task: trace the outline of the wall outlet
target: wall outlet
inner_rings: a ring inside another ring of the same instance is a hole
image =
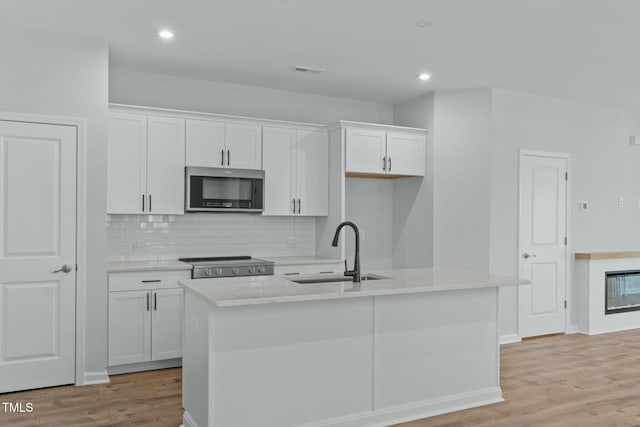
[[[291,237],[289,237],[286,241],[286,247],[289,248],[296,248],[297,246],[297,241],[295,238]]]
[[[146,246],[144,242],[139,241],[135,241],[132,246],[133,251],[136,252],[146,251]]]
[[[621,197],[619,197],[618,202],[619,207],[622,208],[624,207],[624,199]]]

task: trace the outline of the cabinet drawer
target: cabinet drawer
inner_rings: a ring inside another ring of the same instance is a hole
[[[127,291],[153,289],[160,289],[175,288],[179,287],[178,280],[190,279],[191,275],[190,271],[186,270],[182,271],[151,271],[137,272],[115,273],[109,273],[108,277],[109,291]]]

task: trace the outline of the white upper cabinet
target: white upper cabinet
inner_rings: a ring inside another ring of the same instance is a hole
[[[386,133],[387,132],[376,130],[347,128],[346,131],[346,172],[382,174],[385,173],[385,155]]]
[[[265,207],[263,215],[316,216],[324,216],[328,214],[328,136],[326,130],[306,130],[290,128],[270,127],[264,126],[263,131],[263,165],[265,172]]]
[[[142,200],[146,195],[146,165],[147,119],[146,115],[121,113],[111,113],[109,117],[108,132],[107,177],[107,213],[143,213]]]
[[[223,122],[199,120],[186,120],[186,166],[211,167],[224,167],[223,159],[223,155],[225,148],[225,125]]]
[[[262,169],[262,153],[261,126],[256,124],[235,123],[216,121],[188,119],[186,125],[186,166],[219,167],[245,169]]]
[[[110,113],[109,128],[107,169],[108,173],[107,186],[107,213],[139,214],[143,213],[166,214],[184,214],[184,165],[185,136],[184,119],[178,118],[116,112]]]
[[[147,199],[146,212],[156,214],[184,214],[184,209],[185,125],[184,119],[168,117],[162,117],[148,116],[147,168]]]
[[[226,166],[231,168],[248,169],[262,169],[262,152],[261,129],[260,125],[230,123],[226,123],[225,128],[226,156]]]
[[[425,139],[424,135],[407,133],[391,132],[387,132],[386,152],[387,158],[387,170],[388,174],[414,176],[424,176],[425,172]]]
[[[328,136],[325,130],[305,131],[298,130],[295,148],[295,179],[293,183],[295,191],[293,192],[298,204],[298,214],[309,216],[328,216]]]
[[[414,176],[425,176],[425,130],[381,125],[372,125],[361,127],[354,126],[349,124],[345,131],[346,158],[345,165],[345,172],[353,176],[364,175],[385,175],[389,177]]]
[[[287,128],[263,127],[263,164],[265,172],[264,207],[263,215],[294,215],[294,204],[292,192],[293,170],[293,152],[296,142],[296,130]]]

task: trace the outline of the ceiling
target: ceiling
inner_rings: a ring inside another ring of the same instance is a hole
[[[496,87],[640,111],[640,60],[637,31],[640,1],[634,0],[163,0],[1,0],[0,5],[0,25],[68,34],[109,41],[111,66],[171,75],[390,103],[394,103],[437,89],[480,87]],[[291,70],[296,65],[324,68],[326,72],[320,74],[298,73]],[[175,38],[168,42],[157,39],[157,30],[167,27],[175,32]],[[421,70],[432,74],[432,80],[421,82],[416,77]],[[435,25],[425,28],[415,25],[420,20],[434,21]]]

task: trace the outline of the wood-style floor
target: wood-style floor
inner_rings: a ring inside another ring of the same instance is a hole
[[[502,346],[501,351],[501,383],[505,402],[434,417],[403,424],[402,427],[436,426],[441,427],[466,426],[516,427],[523,426],[640,426],[640,329],[629,331],[593,336],[575,334],[545,337]],[[7,414],[0,403],[0,425],[16,427],[48,426],[178,426],[181,422],[181,370],[178,368],[112,376],[110,384],[80,387],[69,386],[0,395],[0,402],[33,402],[34,411],[29,414]]]

